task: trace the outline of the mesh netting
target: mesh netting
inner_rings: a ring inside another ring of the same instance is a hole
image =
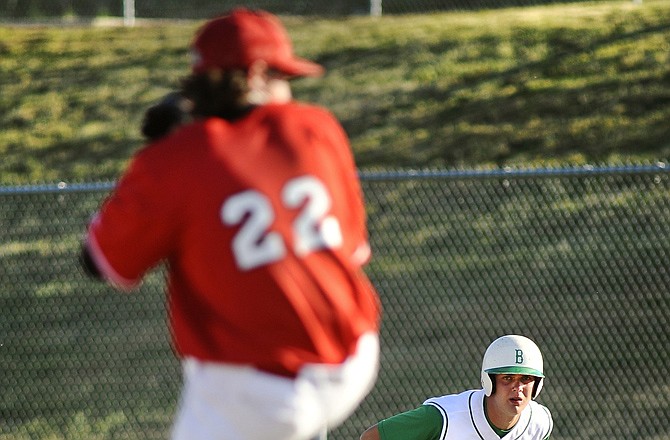
[[[383,301],[382,369],[376,387],[352,418],[329,434],[330,439],[356,438],[366,427],[397,412],[416,407],[428,397],[479,387],[480,360],[488,343],[501,334],[518,333],[532,337],[544,351],[547,379],[539,401],[551,409],[556,424],[553,439],[658,439],[670,437],[667,415],[670,411],[668,330],[670,313],[670,175],[663,167],[638,171],[478,173],[411,173],[363,174],[374,258],[367,269]],[[84,226],[112,185],[4,187],[0,193],[0,439],[111,438],[163,439],[167,437],[180,389],[180,368],[170,346],[164,301],[162,270],[152,271],[138,291],[126,296],[84,277],[77,259]]]

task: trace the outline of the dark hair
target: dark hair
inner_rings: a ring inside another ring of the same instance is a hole
[[[247,72],[243,70],[214,70],[191,75],[182,80],[182,96],[191,101],[193,106],[191,113],[195,117],[209,117],[214,116],[229,120],[237,119],[243,116],[252,108],[246,98],[249,88],[247,82]]]

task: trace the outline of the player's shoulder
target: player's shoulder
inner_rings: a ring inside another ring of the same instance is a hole
[[[541,417],[547,420],[552,420],[552,418],[551,411],[545,406],[534,400],[530,402],[530,405],[532,409],[534,414],[537,414],[538,417]]]
[[[224,136],[231,126],[229,122],[220,118],[212,117],[198,120],[197,120],[179,127],[169,134],[146,145],[138,152],[138,155],[147,156],[151,156],[166,157],[174,154],[178,155],[185,151],[192,151],[198,145],[211,138]]]
[[[480,397],[477,390],[468,390],[455,394],[451,394],[430,398],[423,402],[424,405],[433,405],[443,409],[448,412],[468,411],[470,403],[473,399]]]
[[[538,438],[545,439],[549,437],[553,429],[553,419],[550,410],[545,406],[535,401],[531,401],[529,405],[531,412],[531,423],[533,430],[539,433]]]
[[[256,109],[236,126],[240,129],[255,132],[262,131],[269,132],[274,139],[283,139],[290,144],[299,145],[313,144],[317,139],[321,145],[345,145],[347,141],[345,132],[338,120],[325,108],[315,105],[295,101],[287,103],[264,105]]]

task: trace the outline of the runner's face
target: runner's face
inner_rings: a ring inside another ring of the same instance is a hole
[[[495,393],[490,398],[499,412],[509,416],[519,415],[528,405],[532,398],[532,393],[536,379],[534,376],[517,374],[499,374],[494,376],[496,381]]]

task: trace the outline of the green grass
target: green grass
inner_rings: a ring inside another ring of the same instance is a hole
[[[619,1],[438,14],[330,19],[284,17],[299,54],[323,63],[329,71],[324,78],[295,81],[295,97],[327,106],[340,118],[350,136],[359,166],[365,169],[384,167],[463,167],[580,165],[586,163],[642,163],[670,158],[670,3],[662,0],[645,0],[642,5]],[[188,43],[199,22],[158,23],[129,28],[101,27],[31,28],[0,26],[0,155],[0,184],[115,179],[142,142],[138,129],[144,109],[178,84],[188,70]]]

